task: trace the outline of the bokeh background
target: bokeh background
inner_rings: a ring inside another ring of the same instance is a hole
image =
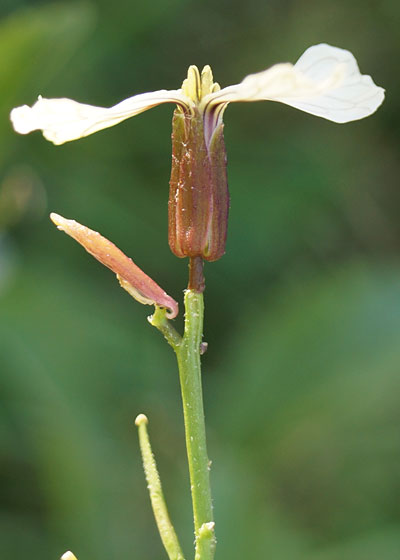
[[[340,126],[274,103],[232,104],[225,113],[231,199],[228,251],[219,262],[207,265],[205,340],[210,344],[204,359],[204,386],[218,538],[217,558],[229,560],[396,560],[400,554],[400,278],[399,39],[400,3],[396,1],[292,0],[179,0],[70,2],[3,0],[0,5],[0,355],[1,386],[0,459],[1,485],[0,554],[3,559],[54,560],[69,548],[82,560],[165,558],[152,518],[133,421],[138,412],[146,412],[171,514],[189,557],[192,543],[191,514],[178,381],[173,352],[145,319],[152,309],[140,306],[121,290],[112,275],[51,224],[47,216],[51,210],[76,219],[109,237],[180,302],[185,285],[187,263],[172,256],[167,245],[167,210],[172,106],[163,106],[78,142],[55,148],[37,133],[22,138],[12,132],[7,115],[13,106],[33,102],[38,94],[107,106],[138,92],[179,88],[189,64],[211,64],[217,81],[226,86],[276,62],[293,61],[310,45],[323,41],[354,51],[362,70],[387,89],[387,102],[372,118]]]

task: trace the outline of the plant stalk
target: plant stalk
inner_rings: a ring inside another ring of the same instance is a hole
[[[139,414],[134,422],[138,427],[140,445],[144,469],[149,491],[152,508],[161,539],[170,560],[185,560],[174,528],[170,519],[163,492],[154,456],[151,447],[147,428],[148,418],[143,414]]]
[[[209,472],[209,461],[207,453],[201,377],[200,355],[202,338],[204,309],[203,304],[203,294],[189,288],[185,293],[185,326],[183,339],[179,346],[175,347],[178,363],[181,387],[184,417],[187,452],[191,487],[194,521],[196,551],[195,560],[212,560],[214,556],[215,542],[213,514]]]

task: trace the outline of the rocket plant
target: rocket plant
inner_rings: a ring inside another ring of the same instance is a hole
[[[32,108],[26,105],[11,110],[11,120],[16,131],[22,135],[40,129],[45,138],[57,145],[87,136],[163,103],[175,103],[172,125],[172,164],[168,208],[168,237],[171,250],[177,257],[189,259],[189,280],[184,295],[185,320],[183,335],[174,328],[173,321],[178,314],[178,303],[111,242],[96,232],[76,222],[52,213],[50,217],[57,227],[73,238],[99,261],[114,272],[122,288],[142,304],[154,305],[155,311],[148,319],[163,335],[176,354],[181,386],[188,463],[193,510],[195,560],[213,560],[216,543],[210,482],[210,464],[207,452],[203,405],[200,358],[207,348],[202,341],[204,307],[203,302],[204,289],[203,262],[219,260],[224,254],[227,234],[229,201],[223,116],[229,103],[266,100],[277,101],[337,123],[344,123],[364,118],[375,112],[384,99],[384,90],[374,84],[370,76],[361,74],[354,56],[348,51],[325,44],[309,47],[294,65],[289,63],[277,64],[267,70],[247,76],[240,84],[222,88],[214,81],[210,66],[205,66],[201,74],[196,66],[190,66],[181,88],[176,90],[161,90],[133,96],[109,108],[96,107],[67,99],[47,99],[40,96]],[[176,532],[169,516],[147,431],[148,419],[140,413],[136,419],[145,473],[155,518],[162,541],[170,560],[185,560]],[[62,560],[77,560],[71,551],[63,555]]]

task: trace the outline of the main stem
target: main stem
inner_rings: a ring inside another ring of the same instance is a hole
[[[185,293],[185,326],[183,339],[175,349],[178,361],[183,406],[187,452],[192,496],[196,549],[196,560],[212,560],[214,556],[215,542],[212,503],[209,474],[209,461],[207,453],[201,377],[201,368],[200,359],[203,325],[204,310],[202,293],[193,289],[188,289]]]

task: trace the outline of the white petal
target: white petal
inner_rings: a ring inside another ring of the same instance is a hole
[[[57,145],[84,137],[103,129],[113,126],[124,120],[147,110],[157,105],[169,102],[187,105],[188,101],[182,94],[180,90],[162,90],[154,92],[146,93],[131,97],[110,108],[105,108],[82,104],[68,98],[48,99],[39,97],[37,102],[31,107],[25,105],[12,110],[10,116],[14,129],[21,134],[26,134],[35,130],[42,130],[45,138]]]
[[[240,84],[228,87],[208,96],[207,103],[212,104],[236,101],[248,101],[269,100],[281,102],[317,116],[340,123],[361,119],[375,112],[384,99],[384,89],[376,86],[369,75],[361,75],[355,58],[349,51],[324,44],[309,47],[294,66],[290,64],[278,64],[265,71],[247,76]]]

